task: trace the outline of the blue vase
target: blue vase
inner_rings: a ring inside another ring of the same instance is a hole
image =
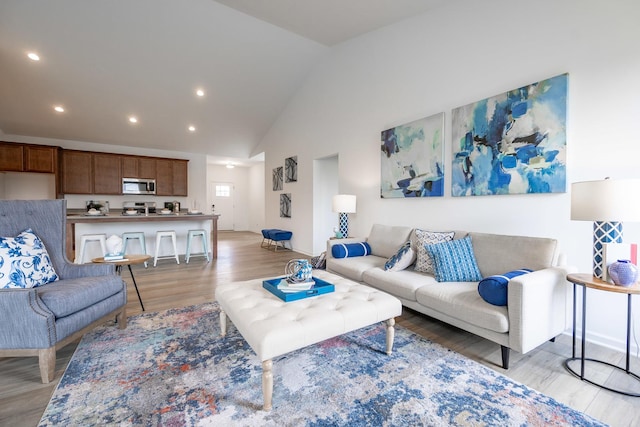
[[[637,267],[629,260],[619,260],[609,265],[608,270],[610,276],[615,285],[626,286],[632,285],[636,282],[637,276]]]

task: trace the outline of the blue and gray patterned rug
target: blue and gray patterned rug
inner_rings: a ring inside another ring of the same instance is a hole
[[[95,329],[82,339],[41,420],[40,426],[144,425],[149,426],[430,426],[601,426],[599,422],[492,370],[429,341],[402,327],[397,327],[393,355],[385,355],[385,328],[379,324],[291,353],[274,361],[274,391],[272,412],[262,411],[261,362],[232,325],[226,338],[219,337],[219,305],[210,303],[202,305],[131,317],[124,331],[111,325]]]

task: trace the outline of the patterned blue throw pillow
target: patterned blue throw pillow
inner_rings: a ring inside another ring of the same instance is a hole
[[[370,245],[366,242],[359,242],[357,243],[352,243],[342,244],[344,243],[335,244],[332,248],[332,256],[335,258],[340,258],[362,256],[366,256],[371,254],[371,250]]]
[[[397,253],[387,260],[384,266],[384,271],[400,271],[405,269],[411,265],[415,261],[416,257],[415,251],[411,247],[411,243],[412,242],[408,241],[400,247]]]
[[[0,237],[0,289],[13,288],[31,288],[35,287],[58,280],[57,276],[43,242],[35,235],[31,229],[27,229],[15,237]]]
[[[508,301],[508,284],[511,279],[518,276],[532,272],[530,269],[521,269],[508,272],[503,275],[496,275],[487,277],[481,280],[478,285],[478,291],[481,297],[487,302],[493,305],[500,306],[506,306]]]
[[[435,277],[438,282],[457,282],[480,281],[482,277],[476,261],[471,242],[471,236],[460,239],[425,246],[425,248],[434,261],[434,267]]]

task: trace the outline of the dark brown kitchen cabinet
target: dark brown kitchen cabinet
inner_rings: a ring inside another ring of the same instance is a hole
[[[62,150],[62,192],[65,194],[93,194],[93,168],[92,153],[90,152],[71,150]]]
[[[156,159],[156,195],[161,196],[188,196],[188,160],[170,159]]]
[[[122,194],[122,156],[116,154],[100,153],[92,153],[93,167],[93,190],[92,194],[109,194],[113,195]]]
[[[127,155],[122,156],[122,177],[131,178],[135,178],[156,179],[156,158]]]
[[[59,148],[51,146],[42,146],[26,145],[24,148],[25,166],[24,168],[25,172],[51,173],[53,174],[57,172],[58,158],[58,154]]]
[[[14,171],[19,172],[23,171],[24,163],[24,153],[22,144],[12,143],[0,142],[0,171]]]

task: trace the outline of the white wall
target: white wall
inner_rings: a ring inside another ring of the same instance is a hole
[[[248,190],[249,206],[248,230],[254,232],[259,233],[265,226],[265,169],[264,162],[254,165],[249,168],[249,186]]]
[[[0,174],[0,199],[27,200],[52,199],[56,198],[55,183],[55,175],[51,174],[18,172],[6,172]]]
[[[591,272],[591,223],[570,221],[570,194],[451,197],[451,124],[451,109],[566,72],[569,72],[568,147],[568,182],[593,179],[638,177],[639,144],[635,143],[640,112],[640,60],[637,43],[640,38],[640,1],[624,0],[613,2],[573,0],[543,0],[536,2],[497,0],[482,2],[463,0],[336,46],[329,57],[314,70],[256,150],[265,152],[266,172],[283,163],[285,156],[298,155],[298,183],[285,185],[285,192],[292,192],[292,219],[279,219],[277,192],[266,191],[266,224],[294,230],[294,249],[308,253],[314,251],[312,161],[339,152],[339,191],[358,195],[358,214],[350,218],[351,235],[366,235],[373,223],[402,224],[439,230],[454,229],[556,237],[571,263],[584,272]],[[379,199],[381,130],[445,111],[445,197],[429,199]],[[625,327],[625,299],[620,295],[600,294],[588,313],[589,338],[622,349]],[[625,241],[640,241],[640,228],[635,224],[625,225]]]

